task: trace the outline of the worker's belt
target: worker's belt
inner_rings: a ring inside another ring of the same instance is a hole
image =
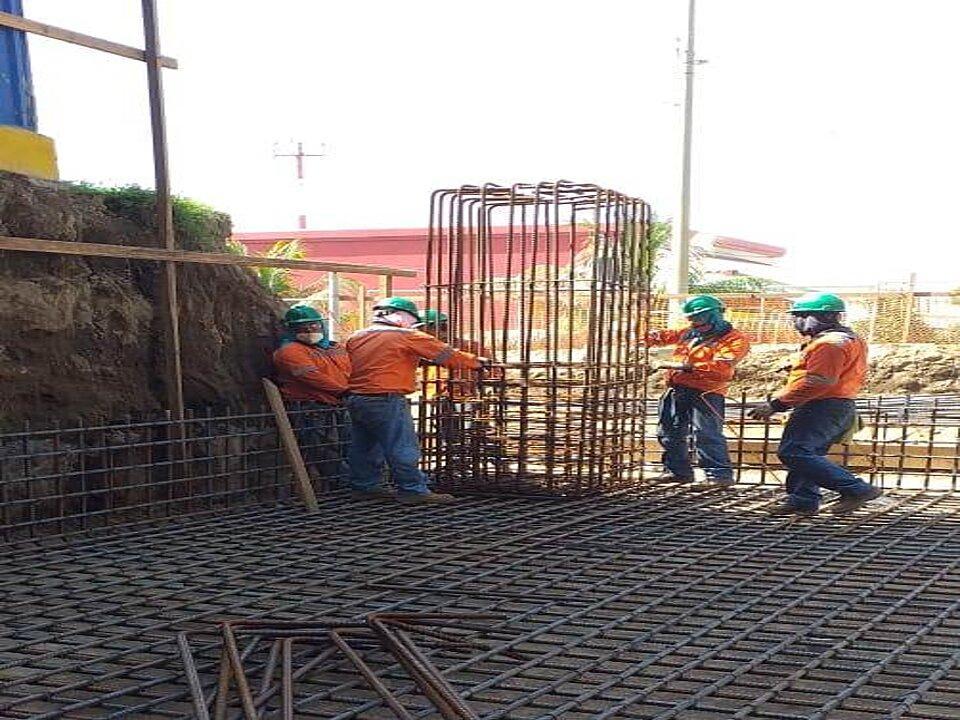
[[[364,393],[348,392],[341,397],[346,398],[351,396],[372,397],[405,397],[404,393],[391,392],[383,393]]]

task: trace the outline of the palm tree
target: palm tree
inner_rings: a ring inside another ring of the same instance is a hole
[[[300,292],[293,281],[292,272],[289,268],[261,267],[250,268],[262,286],[266,289],[281,297],[290,297]],[[298,260],[306,258],[306,254],[298,239],[279,240],[260,256],[288,260]],[[251,254],[248,248],[242,243],[231,239],[227,243],[228,249],[233,253],[246,256]]]

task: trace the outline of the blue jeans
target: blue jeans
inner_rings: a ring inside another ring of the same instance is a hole
[[[402,494],[427,494],[429,490],[426,477],[419,468],[420,450],[409,402],[404,396],[392,394],[384,396],[372,395],[351,395],[345,400],[352,422],[352,440],[349,453],[350,483],[353,490],[367,491],[379,487],[384,461],[389,466],[394,483]]]
[[[291,423],[296,431],[298,441],[306,465],[313,469],[326,488],[337,487],[348,475],[346,460],[350,443],[350,424],[349,415],[343,407],[308,401],[298,401],[290,404]]]
[[[703,469],[708,479],[724,481],[732,479],[733,473],[723,429],[725,398],[717,393],[709,393],[682,386],[675,386],[668,389],[661,398],[659,411],[658,440],[664,449],[662,461],[666,469],[678,478],[693,479],[693,472],[688,451],[688,439],[692,432],[699,466]]]
[[[778,456],[788,471],[786,487],[790,503],[799,508],[813,510],[818,509],[821,498],[820,488],[826,488],[848,496],[862,496],[871,491],[872,486],[855,476],[846,469],[824,458],[833,443],[844,434],[854,420],[855,414],[855,402],[850,399],[832,398],[812,401],[794,409],[785,427],[778,449]]]

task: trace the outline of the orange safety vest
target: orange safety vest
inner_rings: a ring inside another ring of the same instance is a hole
[[[285,343],[273,353],[273,360],[278,376],[281,393],[288,399],[298,401],[312,401],[333,405],[340,405],[340,397],[347,391],[351,369],[350,359],[344,348],[336,346],[325,349],[295,341]]]
[[[436,365],[461,369],[478,369],[480,364],[475,355],[457,350],[427,333],[416,330],[375,323],[370,327],[353,333],[347,340],[346,346],[352,365],[349,387],[350,392],[361,394],[379,394],[386,393],[409,394],[415,391],[417,367],[421,359]]]
[[[832,398],[856,398],[864,383],[867,371],[867,360],[868,352],[866,342],[850,330],[845,329],[824,332],[802,345],[799,352],[795,355],[785,388],[774,395],[775,399],[790,407],[795,407],[814,400]]]
[[[726,395],[735,370],[735,365],[749,353],[750,343],[746,336],[736,329],[732,329],[723,335],[709,338],[698,343],[697,338],[690,336],[690,328],[655,331],[647,334],[646,343],[652,346],[676,345],[673,354],[674,361],[692,366],[692,371],[670,370],[667,376],[667,385],[688,387],[706,392]]]

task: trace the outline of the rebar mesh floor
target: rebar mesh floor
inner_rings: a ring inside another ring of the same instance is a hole
[[[0,658],[0,718],[178,718],[192,715],[174,632],[190,629],[204,686],[215,684],[216,657],[211,624],[219,618],[258,617],[289,619],[346,618],[378,609],[488,611],[502,618],[491,622],[493,643],[523,652],[525,662],[482,651],[429,650],[431,657],[483,718],[958,718],[960,710],[960,495],[900,491],[882,505],[840,520],[828,514],[794,522],[767,517],[763,509],[778,498],[774,488],[659,487],[623,496],[564,502],[475,499],[450,507],[413,508],[333,498],[315,515],[293,508],[273,508],[59,543],[11,546],[3,552]],[[299,718],[388,718],[393,716],[342,660],[333,659],[296,686]],[[399,669],[370,660],[417,717],[436,717]]]

